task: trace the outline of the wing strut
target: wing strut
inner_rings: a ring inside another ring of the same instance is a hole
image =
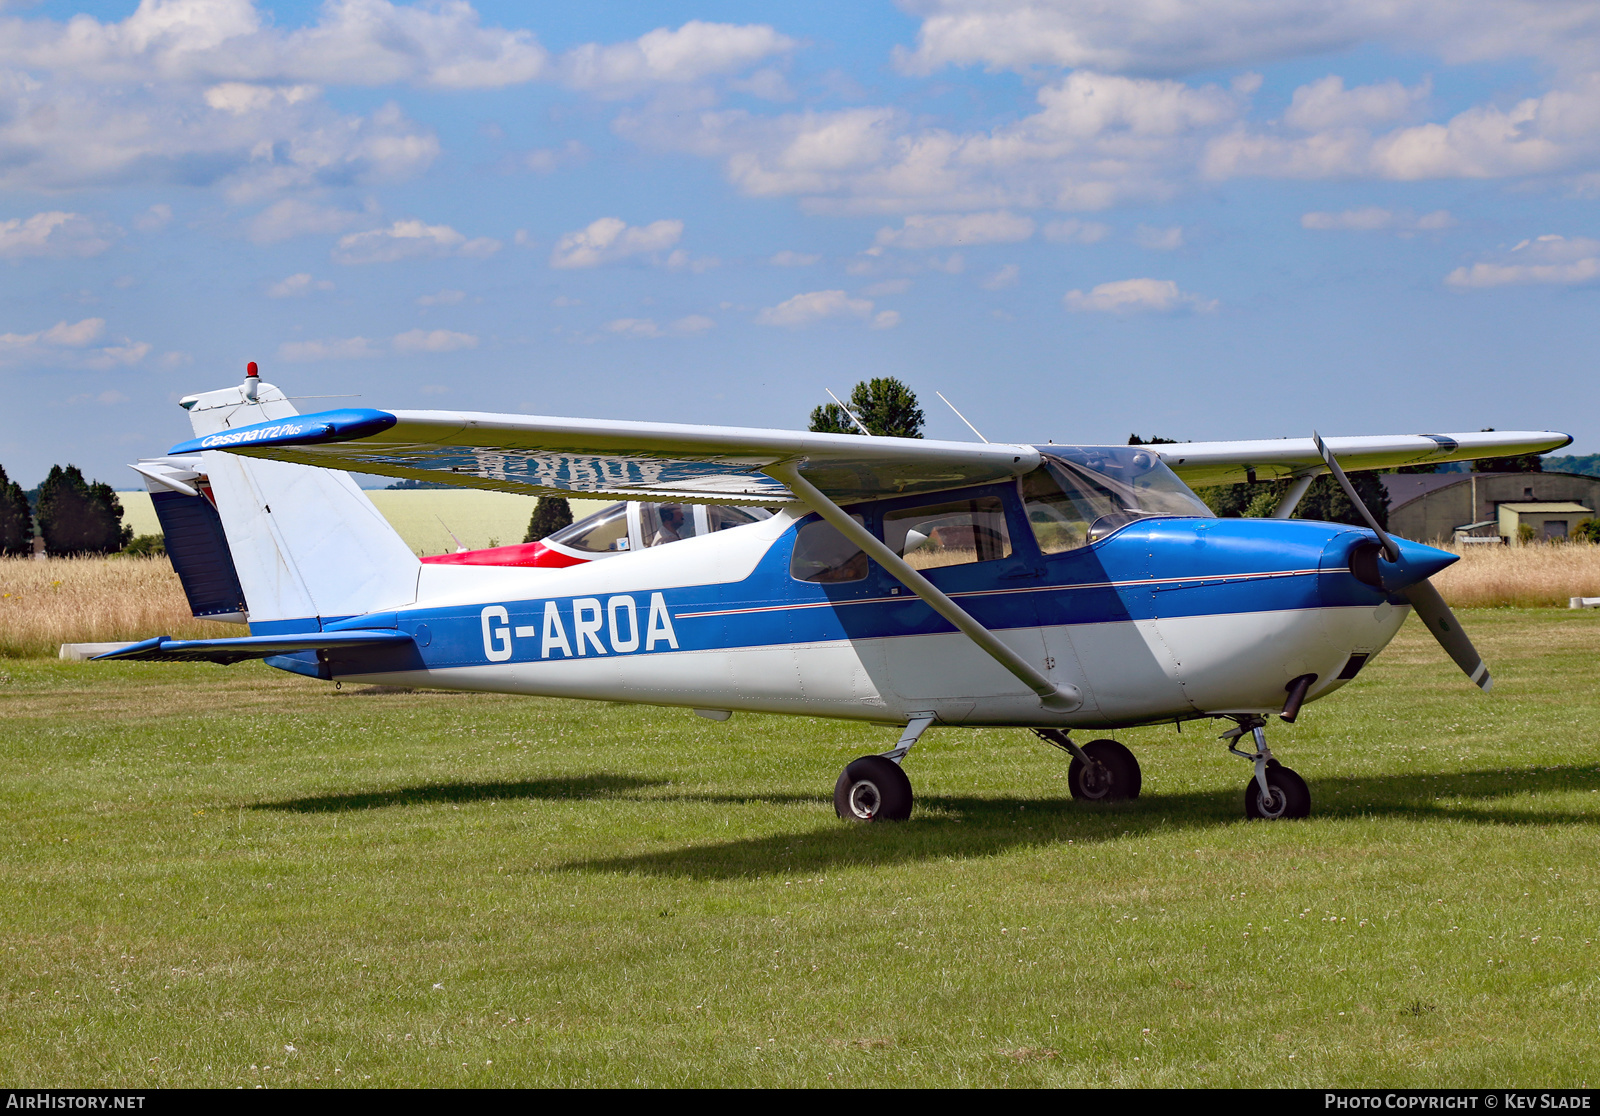
[[[1045,709],[1059,713],[1072,712],[1081,707],[1083,700],[1079,689],[1069,685],[1059,687],[1009,647],[833,502],[802,476],[795,462],[781,462],[768,467],[763,471],[784,483],[799,500],[864,551],[937,612],[1038,695]]]

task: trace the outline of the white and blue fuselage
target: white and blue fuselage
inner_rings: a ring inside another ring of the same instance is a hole
[[[1308,521],[1161,517],[1136,520],[1097,542],[1062,554],[1041,554],[1014,497],[1007,499],[1014,552],[1002,559],[925,571],[927,577],[1051,681],[1079,688],[1083,706],[1068,714],[1043,710],[1036,695],[875,563],[859,581],[821,585],[795,578],[790,565],[798,527],[815,518],[786,511],[758,524],[561,570],[422,566],[415,604],[382,614],[252,625],[253,632],[396,630],[412,639],[380,648],[333,649],[268,659],[274,665],[332,679],[903,723],[915,713],[930,712],[945,724],[1109,727],[1222,714],[1276,712],[1292,679],[1315,674],[1307,699],[1326,696],[1390,641],[1409,611],[1403,597],[1369,586],[1351,573],[1351,552],[1374,544],[1370,531]],[[851,508],[873,529],[896,500]],[[997,484],[992,492],[1004,498],[1016,487]]]

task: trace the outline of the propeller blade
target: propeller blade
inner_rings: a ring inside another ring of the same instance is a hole
[[[1475,685],[1486,691],[1491,689],[1492,679],[1488,668],[1437,589],[1427,579],[1406,587],[1403,591],[1410,600],[1416,613],[1446,652]]]
[[[1318,433],[1314,431],[1313,436],[1314,444],[1336,480],[1351,503],[1366,521],[1369,526],[1377,535],[1390,562],[1398,562],[1400,555],[1399,549],[1357,494],[1338,462],[1334,454],[1324,444]]]

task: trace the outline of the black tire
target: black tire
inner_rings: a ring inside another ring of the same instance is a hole
[[[1094,740],[1083,747],[1082,751],[1101,766],[1098,771],[1074,756],[1069,767],[1069,784],[1072,796],[1076,799],[1087,801],[1106,801],[1131,800],[1138,797],[1142,783],[1142,774],[1136,757],[1122,743],[1108,739]]]
[[[836,784],[834,798],[836,812],[841,819],[858,822],[903,821],[910,817],[913,804],[913,795],[910,781],[898,764],[881,756],[867,756],[855,760],[844,769]]]
[[[1309,816],[1310,804],[1309,790],[1303,779],[1293,770],[1281,765],[1269,763],[1265,775],[1266,782],[1273,793],[1273,801],[1264,805],[1259,785],[1253,777],[1247,785],[1245,795],[1245,810],[1247,818],[1254,820],[1284,820],[1301,819]]]

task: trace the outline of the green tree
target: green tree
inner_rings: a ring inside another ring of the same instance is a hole
[[[573,517],[567,498],[542,496],[538,498],[523,542],[533,542],[541,540],[572,523]]]
[[[0,467],[0,554],[14,556],[27,554],[32,548],[33,520],[26,494],[17,483],[10,481],[2,467]]]
[[[1214,487],[1199,493],[1217,515],[1262,518],[1270,517],[1287,493],[1293,481],[1275,481]],[[1293,518],[1366,526],[1366,522],[1330,474],[1315,478],[1293,513]],[[1389,507],[1388,493],[1378,474],[1370,471],[1358,471],[1347,474],[1354,489],[1381,526],[1387,527]]]
[[[165,555],[164,534],[143,534],[135,537],[120,551],[121,555],[131,557],[155,557]]]
[[[1572,539],[1596,543],[1600,543],[1600,519],[1591,518],[1583,520],[1576,524],[1571,534]]]
[[[110,486],[102,482],[88,483],[75,465],[62,466],[54,466],[39,489],[36,512],[40,534],[44,537],[47,552],[53,555],[106,554],[117,553],[132,540],[132,529],[122,525],[123,508]]]
[[[907,438],[921,438],[925,417],[912,390],[896,378],[885,377],[857,382],[849,398],[849,407],[872,435]],[[859,429],[836,403],[816,407],[811,414],[809,429],[814,432],[860,434]]]

